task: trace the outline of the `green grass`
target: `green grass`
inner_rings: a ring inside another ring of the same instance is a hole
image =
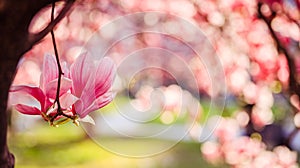
[[[203,167],[207,168],[211,167],[201,158],[200,145],[196,143],[187,143],[181,142],[169,150],[163,153],[154,156],[142,158],[131,158],[117,155],[105,150],[88,138],[80,127],[77,127],[72,124],[68,124],[55,128],[48,126],[45,124],[41,124],[42,126],[20,133],[11,133],[9,137],[9,145],[11,152],[16,156],[16,168],[36,168],[41,167],[52,168],[56,167],[73,168],[92,168],[96,167],[129,168],[147,167],[148,168],[182,168],[180,167],[195,168]],[[135,141],[129,141],[125,139],[103,138],[105,142],[112,145],[117,144],[127,150],[136,150],[142,148],[148,151],[152,146],[146,144],[162,144],[173,143],[168,141],[148,140],[139,144]]]

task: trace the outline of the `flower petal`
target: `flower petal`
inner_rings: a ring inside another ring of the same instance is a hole
[[[83,111],[84,107],[83,109],[84,106],[83,102],[79,99],[79,100],[75,102],[74,106],[75,110],[75,113],[79,115],[80,117],[81,115],[84,110]]]
[[[33,106],[39,109],[42,109],[41,104],[37,99],[32,96],[31,95],[18,92],[11,92],[9,95],[8,104],[14,106],[18,104],[26,105],[29,106]]]
[[[44,58],[43,64],[43,68],[40,80],[40,87],[45,91],[47,84],[51,81],[57,78],[58,78],[58,69],[55,57],[49,54],[46,54]]]
[[[70,71],[67,66],[67,63],[66,62],[62,62],[61,65],[64,76],[65,77],[70,78]]]
[[[20,104],[16,104],[18,105],[15,105],[15,109],[21,113],[29,115],[40,115],[41,113],[41,111],[35,107],[24,105]]]
[[[20,85],[16,86],[11,86],[10,91],[12,97],[10,98],[13,104],[15,104],[13,98],[14,100],[14,96],[18,96],[19,94],[28,95],[32,96],[33,97],[37,100],[39,101],[41,108],[43,108],[45,103],[45,96],[43,92],[40,88],[36,87],[33,87],[25,85]],[[22,102],[17,102],[20,103]],[[15,94],[16,93],[18,94]]]
[[[97,108],[99,109],[105,106],[111,102],[114,98],[115,97],[115,93],[112,92],[108,92],[106,93],[100,97],[96,99]]]
[[[107,92],[107,93],[103,95],[98,98],[91,104],[90,105],[90,106],[86,108],[86,105],[85,108],[84,107],[83,111],[78,111],[76,110],[77,114],[81,117],[79,118],[83,118],[90,113],[103,107],[112,101],[115,95],[111,92]],[[76,106],[74,107],[76,108]]]
[[[95,68],[94,69],[94,65],[90,58],[88,57],[86,53],[85,54],[81,54],[72,65],[70,69],[70,76],[73,82],[73,84],[72,88],[75,96],[80,97],[82,92],[86,85],[91,75]]]
[[[102,59],[98,65],[98,68],[96,72],[95,71],[90,74],[90,77],[83,90],[81,94],[80,99],[83,105],[83,109],[94,107],[96,108],[93,110],[99,109],[98,105],[92,105],[95,101],[97,99],[104,94],[110,89],[115,74],[116,68],[114,62],[109,58],[107,57]]]
[[[66,109],[73,105],[78,99],[78,98],[70,93],[67,93],[63,94],[60,98],[60,104],[63,109]]]
[[[91,116],[87,115],[83,118],[79,118],[79,121],[89,123],[93,125],[95,125],[95,121],[94,120]]]
[[[47,84],[45,92],[47,97],[50,98],[55,99],[57,91],[57,85],[58,79],[56,79],[51,81]],[[64,94],[69,90],[71,89],[72,85],[72,81],[69,79],[65,77],[62,77],[61,80],[60,93],[59,97],[60,96]]]
[[[95,78],[95,85],[96,93],[96,97],[98,97],[107,92],[110,87],[112,86],[113,80],[115,76],[116,70],[115,64],[114,64],[113,60],[108,57],[104,57],[100,62],[98,65]]]
[[[83,107],[81,108],[85,109],[89,107],[96,99],[97,97],[96,98],[95,81],[95,76],[94,78],[95,73],[92,73],[90,78],[86,84],[86,85],[83,90],[81,94],[80,99],[82,103]]]

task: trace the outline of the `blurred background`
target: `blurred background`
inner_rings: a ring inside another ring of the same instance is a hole
[[[78,0],[69,14],[55,28],[60,58],[70,66],[82,51],[97,53],[110,46],[105,55],[113,59],[118,67],[113,89],[116,93],[115,99],[107,106],[94,112],[95,126],[84,124],[78,127],[70,123],[57,128],[51,127],[38,116],[25,116],[11,108],[11,120],[9,130],[9,147],[16,157],[16,167],[144,167],[191,167],[299,167],[300,135],[299,71],[300,65],[300,0],[294,0],[164,0],[113,0]],[[46,53],[54,54],[50,35],[45,39],[24,55],[19,64],[14,85],[25,85],[39,86],[43,58]],[[37,13],[31,24],[29,32],[37,32],[49,24],[51,7]],[[149,12],[149,15],[143,15],[133,19],[135,23],[115,21],[123,16],[137,12]],[[140,29],[145,30],[120,40],[121,34]],[[143,151],[151,151],[151,156],[140,158],[133,157]],[[133,125],[132,120],[143,121],[146,125]],[[57,14],[64,3],[56,3]],[[148,27],[159,32],[147,32]],[[160,12],[158,16],[150,12]],[[162,134],[155,133],[167,130]]]

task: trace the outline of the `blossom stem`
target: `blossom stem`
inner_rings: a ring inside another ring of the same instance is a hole
[[[58,53],[57,47],[55,39],[54,31],[53,29],[50,31],[53,44],[56,60],[58,67],[58,81],[57,86],[56,97],[54,103],[57,103],[57,113],[52,117],[51,117],[50,121],[52,124],[56,117],[63,115],[65,116],[62,110],[59,99],[60,94],[61,78],[63,74],[62,68],[61,67],[59,58]],[[52,4],[51,19],[51,23],[54,19],[54,13],[55,5],[55,1],[53,1]],[[68,116],[67,116],[68,118],[70,117]]]

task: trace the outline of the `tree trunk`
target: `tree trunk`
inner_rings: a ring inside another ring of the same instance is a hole
[[[8,151],[7,142],[7,124],[8,120],[6,108],[7,108],[7,104],[8,90],[10,86],[11,82],[13,78],[13,74],[16,66],[16,61],[3,61],[1,58],[0,67],[0,76],[1,80],[0,87],[1,92],[0,101],[0,167],[3,168],[10,167],[14,167],[14,158],[12,154]]]
[[[56,19],[45,28],[44,30],[37,34],[29,34],[28,29],[30,23],[35,14],[43,8],[55,1],[59,0],[0,0],[0,35],[1,39],[0,50],[0,89],[1,93],[0,100],[0,168],[9,168],[14,167],[14,157],[9,151],[7,145],[7,125],[8,121],[7,106],[8,93],[9,89],[14,77],[15,72],[18,62],[22,55],[30,49],[33,45],[41,40],[48,32],[52,30],[55,25],[63,18],[66,13],[70,8],[74,0],[67,0],[65,7]]]

